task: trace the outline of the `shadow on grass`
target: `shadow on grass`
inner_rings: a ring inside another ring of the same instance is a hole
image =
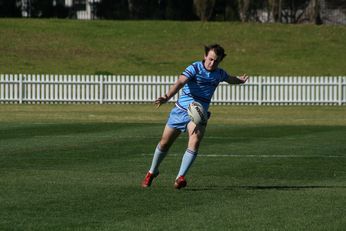
[[[254,186],[251,185],[247,186],[208,186],[200,188],[187,188],[183,190],[190,191],[213,191],[236,190],[242,189],[249,190],[295,190],[316,189],[346,189],[346,186],[319,186],[315,185],[307,186],[294,186],[296,185],[290,186],[286,185],[282,186],[276,186],[272,185],[266,186]]]

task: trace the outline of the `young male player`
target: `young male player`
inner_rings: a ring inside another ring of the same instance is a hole
[[[187,112],[188,105],[195,101],[201,103],[207,112],[211,99],[215,90],[219,83],[224,81],[230,84],[242,84],[246,82],[248,78],[245,74],[239,77],[230,75],[218,66],[226,55],[223,48],[217,44],[213,44],[205,47],[205,53],[203,61],[194,62],[184,70],[175,83],[164,96],[159,97],[155,102],[158,107],[167,102],[182,88],[181,94],[174,107],[171,111],[160,141],[155,150],[151,166],[142,183],[142,187],[149,187],[155,177],[159,175],[158,167],[166,155],[169,149],[181,132],[188,132],[188,146],[183,156],[179,172],[175,181],[174,188],[179,189],[185,187],[187,184],[185,177],[189,169],[193,163],[197,155],[199,147],[205,131],[206,125],[200,125],[196,126],[190,119]]]

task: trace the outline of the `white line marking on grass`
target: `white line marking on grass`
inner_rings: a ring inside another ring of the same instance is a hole
[[[90,133],[76,133],[76,135],[38,135],[32,137],[39,138],[76,138],[80,138],[81,136],[85,137],[94,138],[111,138],[128,139],[139,138],[144,139],[142,138],[149,139],[160,139],[157,137],[139,136],[127,136],[109,135],[90,135]]]
[[[72,135],[53,135],[55,134],[49,135],[37,135],[32,137],[43,138],[49,138],[53,137],[60,138],[74,138],[82,136],[92,137],[105,138],[109,138],[130,139],[155,139],[159,140],[161,136],[156,136],[136,135],[120,135],[116,134],[112,135],[95,135],[94,133],[90,132],[91,133],[86,132],[83,132],[79,133],[75,133]],[[202,139],[206,140],[210,139],[227,140],[242,139],[246,139],[249,137],[226,137],[216,136],[212,136],[210,137],[206,137]],[[279,139],[281,138],[273,137],[263,137],[258,139],[269,139],[267,140],[274,139]],[[187,137],[185,136],[181,136],[177,138],[180,139],[187,139]],[[290,138],[286,137],[285,140],[296,140],[296,138]]]
[[[346,158],[346,156],[330,155],[247,155],[229,154],[230,155],[224,154],[200,154],[197,156],[202,157],[210,157],[215,158],[220,157],[239,158]],[[174,153],[170,154],[169,152],[168,156],[182,156],[183,154],[184,153],[178,154]],[[153,154],[141,154],[144,156],[153,156]]]
[[[346,156],[327,155],[241,155],[233,154],[229,155],[211,154],[202,154],[199,156],[210,157],[232,157],[236,158],[240,157],[249,158],[346,158]]]

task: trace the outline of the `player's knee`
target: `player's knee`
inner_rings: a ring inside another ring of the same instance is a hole
[[[191,137],[189,140],[189,149],[196,151],[197,151],[200,145],[201,141],[201,140],[196,137]]]
[[[170,147],[170,144],[164,140],[161,140],[159,143],[158,148],[162,151],[168,151]]]

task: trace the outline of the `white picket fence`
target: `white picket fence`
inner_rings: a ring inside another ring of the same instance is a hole
[[[106,103],[152,103],[157,97],[166,93],[169,88],[176,80],[178,76],[129,76],[109,75],[105,76],[101,75],[55,75],[11,74],[0,74],[0,103],[97,103],[101,104]],[[346,104],[346,76],[322,77],[290,76],[285,77],[277,76],[273,77],[259,76],[249,77],[249,81],[243,85],[231,85],[224,83],[220,84],[216,91],[212,100],[212,104],[238,104],[279,105],[342,105]],[[177,101],[178,94],[170,100]]]

